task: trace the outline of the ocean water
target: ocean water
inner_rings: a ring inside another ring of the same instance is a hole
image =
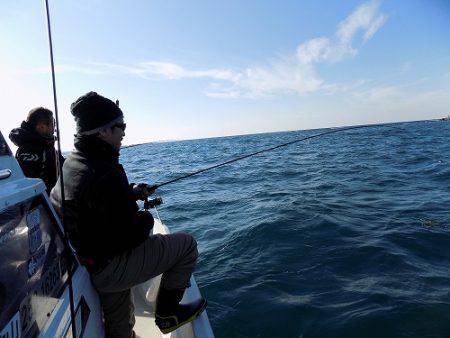
[[[195,276],[202,292],[208,299],[208,314],[216,337],[450,337],[450,123],[430,121],[394,124],[333,134],[260,155],[165,186],[157,191],[165,203],[159,210],[162,220],[174,231],[185,231],[195,236],[198,242],[200,255]],[[326,130],[310,130],[174,142],[146,144],[122,150],[121,160],[131,180],[137,182],[160,183],[237,156]]]

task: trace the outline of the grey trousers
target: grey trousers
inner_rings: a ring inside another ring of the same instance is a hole
[[[91,275],[92,282],[99,294],[104,317],[106,337],[129,338],[134,336],[133,327],[135,323],[133,302],[131,288],[163,273],[161,286],[167,289],[184,289],[190,286],[189,280],[194,269],[198,255],[197,244],[192,236],[182,233],[150,236],[139,246],[131,251],[115,257],[104,269],[97,273]]]

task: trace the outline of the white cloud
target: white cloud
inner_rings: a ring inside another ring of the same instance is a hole
[[[96,75],[118,73],[134,75],[149,79],[155,79],[159,77],[173,80],[177,80],[185,78],[209,78],[221,80],[235,81],[238,75],[232,71],[227,69],[215,69],[194,71],[186,69],[179,65],[170,62],[148,61],[129,66],[111,63],[97,62],[93,62],[82,65],[77,65],[63,64],[55,66],[55,70],[59,73],[78,73],[90,75]],[[50,73],[50,67],[39,67],[31,70],[17,71],[17,73],[26,74],[46,74]]]
[[[353,92],[358,89],[366,85],[370,84],[371,80],[363,79],[359,79],[348,83],[340,83],[326,84],[322,86],[322,90],[323,89],[325,94],[329,95],[333,95],[337,93],[344,93]]]
[[[319,62],[327,59],[330,53],[330,42],[328,38],[321,37],[323,38],[318,38],[312,39],[300,45],[297,49],[297,56],[300,63],[308,64],[314,62]]]
[[[218,80],[227,80],[232,81],[236,80],[236,74],[230,70],[224,69],[215,69],[192,71],[194,70],[188,70],[174,63],[154,61],[138,63],[135,67],[129,69],[129,73],[140,75],[144,77],[151,77],[153,75],[158,75],[173,80],[188,78],[210,78]]]
[[[378,102],[382,100],[390,99],[395,97],[399,98],[401,95],[403,98],[403,93],[401,90],[400,86],[390,86],[378,86],[368,89],[360,91],[353,91],[352,93],[354,97],[359,99],[363,101]]]
[[[412,62],[408,61],[400,65],[400,72],[403,73],[409,72],[411,70],[413,65]]]
[[[398,120],[397,115],[401,114],[407,116],[409,120],[414,119],[423,119],[438,118],[446,115],[448,110],[443,107],[448,107],[449,101],[448,93],[450,88],[430,89],[425,91],[421,90],[409,90],[400,86],[396,87],[387,86],[378,88],[370,93],[372,101],[367,101],[367,98],[361,97],[360,103],[366,106],[368,110],[374,110],[375,105],[379,107],[378,111],[382,111],[387,115],[392,114],[391,120]]]
[[[431,80],[427,77],[423,77],[416,80],[402,84],[392,85],[394,84],[375,84],[369,81],[356,81],[353,86],[342,86],[342,90],[346,92],[354,98],[362,102],[369,102],[373,103],[385,101],[396,101],[400,102],[405,101],[411,101],[413,97],[417,97],[420,96],[423,100],[425,98],[423,90],[420,86]],[[441,89],[437,90],[428,91],[434,93],[441,93]]]
[[[92,63],[85,65],[62,65],[57,68],[59,72],[78,72],[86,74],[105,74],[117,72],[141,77],[147,79],[166,79],[170,80],[193,79],[208,79],[213,80],[206,91],[207,96],[218,98],[259,98],[288,93],[305,94],[328,88],[328,84],[317,74],[316,65],[322,63],[335,63],[356,55],[358,51],[354,41],[360,36],[359,43],[361,45],[368,41],[380,28],[386,22],[387,16],[379,12],[380,2],[375,0],[363,4],[358,7],[346,18],[338,24],[336,32],[330,37],[320,37],[311,39],[299,45],[291,55],[280,56],[269,62],[239,70],[234,70],[225,68],[199,69],[188,69],[176,63],[152,60],[131,65],[126,65],[106,63]],[[44,71],[36,68],[35,72]]]
[[[92,67],[79,65],[74,65],[62,64],[60,65],[55,65],[55,71],[58,73],[76,73],[90,75],[97,75],[106,74],[107,72],[96,67]],[[50,66],[46,67],[40,67],[29,70],[19,71],[15,71],[15,73],[26,74],[50,74],[51,70]]]
[[[387,16],[385,15],[379,15],[378,17],[373,20],[365,33],[363,38],[365,43],[366,42],[373,37],[373,35],[384,25],[387,20]]]
[[[379,11],[380,2],[375,0],[374,1],[368,2],[361,5],[357,8],[344,20],[339,24],[339,28],[336,34],[341,45],[351,47],[351,43],[355,36],[360,30],[364,30],[364,36],[363,38],[364,42],[368,41],[381,27],[386,21],[388,17],[384,14],[380,14]]]
[[[236,75],[233,81],[227,85],[218,86],[212,91],[207,92],[208,96],[217,97],[229,97],[234,98],[239,97],[254,98],[270,96],[276,94],[288,93],[292,92],[302,94],[314,91],[320,88],[322,80],[317,77],[313,68],[308,64],[299,63],[295,57],[278,58],[267,66],[259,66],[247,68]]]
[[[365,43],[383,26],[387,19],[386,15],[379,12],[380,1],[372,1],[363,4],[358,7],[346,18],[342,22],[338,24],[338,28],[332,39],[324,37],[312,39],[300,45],[297,49],[297,53],[300,62],[308,63],[329,62],[337,62],[349,57],[355,56],[359,52],[357,48],[353,46],[354,41],[360,32],[364,34],[362,41]]]
[[[363,34],[362,42],[367,42],[381,27],[387,21],[387,16],[379,12],[379,1],[371,1],[358,7],[345,19],[339,24],[336,32],[332,38],[325,37],[313,38],[299,45],[294,56],[280,57],[273,62],[265,66],[249,68],[241,72],[236,76],[232,86],[224,86],[221,91],[210,92],[209,96],[220,97],[256,97],[269,96],[275,94],[293,92],[299,94],[303,94],[316,91],[324,88],[326,82],[317,75],[315,64],[327,62],[334,63],[357,54],[357,48],[353,46],[354,41],[359,32]]]

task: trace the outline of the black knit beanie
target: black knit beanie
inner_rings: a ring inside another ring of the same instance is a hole
[[[119,107],[112,101],[94,92],[89,92],[76,100],[71,106],[71,112],[75,119],[77,126],[77,135],[92,135],[103,129],[113,125],[123,117],[123,113]]]

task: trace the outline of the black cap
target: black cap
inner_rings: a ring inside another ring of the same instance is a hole
[[[114,102],[94,92],[89,92],[76,100],[71,106],[71,112],[75,119],[77,126],[77,134],[82,135],[91,135],[96,133],[102,129],[111,126],[119,120],[123,118],[123,112]]]

